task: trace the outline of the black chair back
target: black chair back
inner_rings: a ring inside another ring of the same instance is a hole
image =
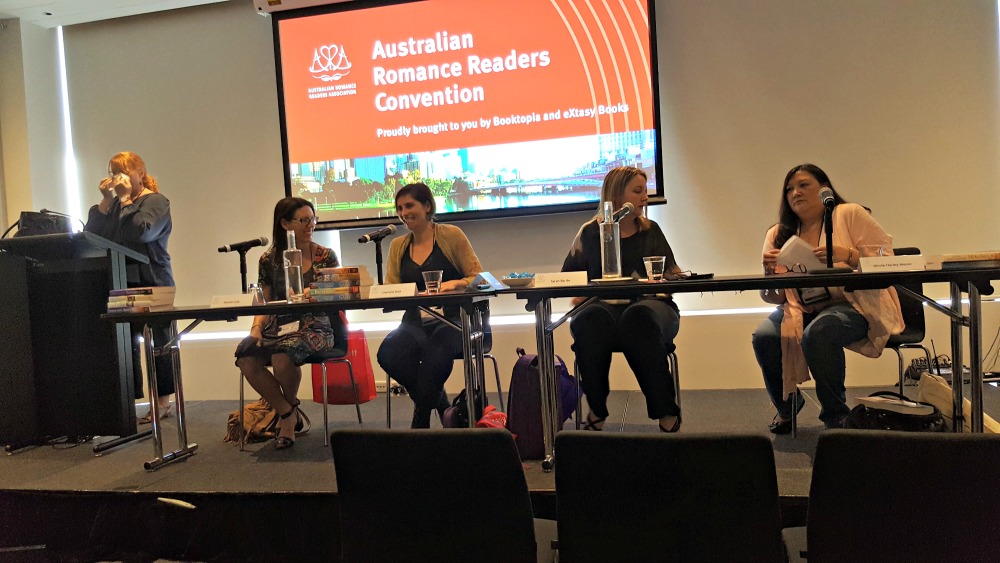
[[[906,295],[899,293],[899,298],[902,315],[905,325],[903,332],[898,335],[891,335],[886,347],[894,348],[902,344],[916,344],[922,342],[925,336],[925,322],[924,311],[922,302]],[[894,255],[919,255],[921,249],[914,247],[893,248]],[[899,284],[916,293],[922,293],[922,284],[918,283]]]
[[[556,436],[556,487],[558,506],[559,560],[565,562],[588,561],[784,561],[774,455],[770,440],[760,435],[676,435],[563,431]]]
[[[537,556],[531,503],[521,463],[511,433],[500,429],[452,430],[379,430],[336,430],[330,436],[336,474],[341,518],[341,542],[344,561],[535,561]]]
[[[995,482],[996,471],[1000,464],[1000,436],[987,434],[918,433],[844,430],[822,432],[818,440],[814,463],[807,520],[808,561],[813,562],[836,561],[985,561],[997,559],[995,518],[1000,512],[1000,491]]]

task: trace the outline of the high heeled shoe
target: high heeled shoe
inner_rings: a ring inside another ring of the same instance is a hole
[[[592,417],[593,413],[589,411],[585,419],[582,429],[586,431],[602,431],[604,422],[606,421],[606,417],[604,418]]]
[[[275,439],[275,449],[280,450],[287,449],[295,445],[295,439],[279,435]],[[280,427],[284,421],[291,417],[293,414],[298,412],[297,408],[293,406],[288,412],[279,416],[279,434],[280,432]]]
[[[296,437],[302,436],[308,433],[311,429],[311,421],[307,415],[300,409],[300,401],[296,401],[292,406],[295,410],[297,414],[297,419],[294,431]]]

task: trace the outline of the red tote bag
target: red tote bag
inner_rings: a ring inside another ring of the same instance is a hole
[[[351,363],[358,392],[358,400],[362,403],[367,402],[375,398],[376,392],[373,370],[364,330],[350,330],[348,334],[348,351],[346,357]],[[354,404],[355,398],[351,386],[347,364],[327,361],[327,398],[328,404]],[[320,364],[312,364],[313,400],[319,403],[323,403],[322,386],[322,373]]]

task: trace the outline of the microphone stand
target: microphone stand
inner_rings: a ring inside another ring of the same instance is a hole
[[[244,249],[238,249],[237,251],[239,255],[240,261],[241,287],[241,293],[246,294],[248,290],[247,287],[247,273],[246,254],[250,248]]]
[[[818,270],[810,270],[809,273],[819,274],[840,273],[849,273],[854,271],[849,267],[833,267],[833,206],[827,206],[824,212],[824,226],[826,246],[826,267]]]
[[[375,246],[375,256],[376,262],[377,282],[379,285],[383,285],[383,264],[382,241],[384,236],[374,240]]]

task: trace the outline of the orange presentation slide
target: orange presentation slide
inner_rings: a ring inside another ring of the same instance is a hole
[[[654,130],[649,14],[646,0],[434,0],[278,20],[281,77],[289,162],[301,163],[594,135]]]

